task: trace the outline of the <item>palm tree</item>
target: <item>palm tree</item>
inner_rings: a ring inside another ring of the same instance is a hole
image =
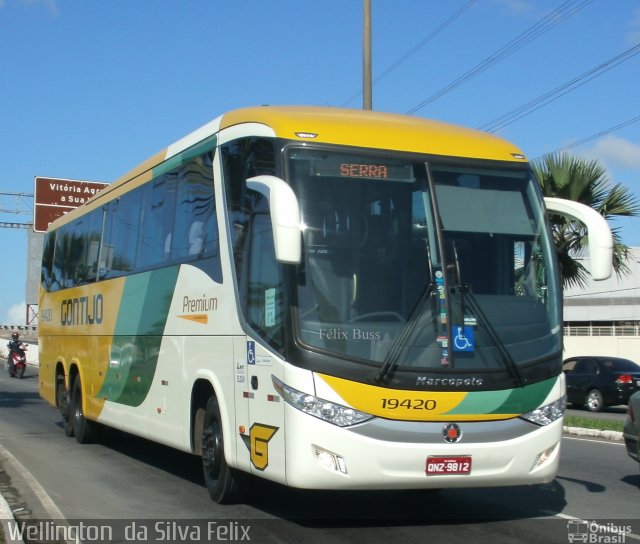
[[[605,168],[596,160],[588,160],[565,153],[548,155],[539,161],[533,163],[533,170],[541,186],[544,196],[562,198],[582,203],[591,207],[601,214],[608,221],[619,216],[634,217],[640,215],[640,204],[637,198],[625,187],[619,183],[613,184],[607,176]],[[574,286],[586,287],[588,273],[580,261],[587,244],[587,232],[583,225],[570,219],[554,214],[550,214],[551,225],[561,270],[562,283],[565,287]],[[615,226],[612,230],[614,241],[613,269],[618,276],[627,275],[630,271],[626,263],[629,256],[629,247],[622,243],[619,228]]]

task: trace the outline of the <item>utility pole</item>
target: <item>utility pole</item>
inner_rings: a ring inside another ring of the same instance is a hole
[[[363,87],[363,110],[372,110],[372,66],[371,43],[371,0],[363,0]]]

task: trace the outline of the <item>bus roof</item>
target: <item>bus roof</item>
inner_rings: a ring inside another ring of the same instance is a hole
[[[104,189],[80,208],[84,211],[99,206],[104,200],[113,198],[151,179],[155,167],[193,145],[219,132],[245,124],[262,127],[261,134],[297,141],[332,144],[456,157],[474,158],[522,163],[527,161],[520,149],[506,140],[484,132],[447,123],[418,117],[364,110],[306,106],[259,106],[239,109],[224,114],[152,156]],[[61,226],[83,212],[72,211],[52,223],[53,229]]]
[[[277,107],[266,106],[236,110],[222,116],[220,129],[246,122],[261,123],[272,128],[276,136],[289,139],[402,151],[439,155],[512,161],[524,161],[523,152],[507,141],[484,132],[434,120],[404,115],[362,110],[321,107]],[[316,138],[300,137],[300,134],[317,134]],[[514,154],[522,158],[517,159]]]

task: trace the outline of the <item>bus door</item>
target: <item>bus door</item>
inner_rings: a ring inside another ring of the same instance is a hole
[[[282,380],[283,368],[281,359],[274,354],[283,348],[285,329],[285,284],[283,274],[283,265],[277,262],[275,256],[273,232],[266,199],[256,193],[254,207],[261,213],[253,213],[246,217],[241,214],[234,218],[234,233],[240,230],[245,233],[236,240],[234,253],[241,254],[238,259],[240,304],[247,324],[247,335],[243,337],[243,345],[235,344],[235,351],[238,355],[236,362],[236,400],[244,405],[238,408],[237,423],[245,449],[238,443],[238,466],[246,468],[247,453],[251,472],[272,480],[284,483],[285,467],[284,403],[274,386],[272,376]],[[249,421],[240,419],[239,412],[245,412],[246,405]]]

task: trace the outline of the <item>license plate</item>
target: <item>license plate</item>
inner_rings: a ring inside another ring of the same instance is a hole
[[[437,475],[464,474],[470,474],[471,470],[472,462],[471,456],[428,456],[426,462],[426,473],[428,476]]]

